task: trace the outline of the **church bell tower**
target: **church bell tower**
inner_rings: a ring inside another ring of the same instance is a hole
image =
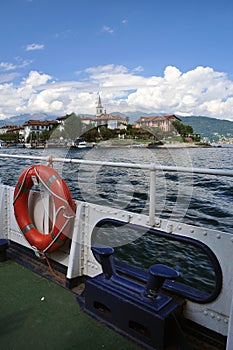
[[[99,94],[98,104],[96,108],[96,116],[101,116],[103,113],[103,107],[101,101],[100,95]]]

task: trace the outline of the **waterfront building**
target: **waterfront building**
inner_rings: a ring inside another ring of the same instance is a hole
[[[164,116],[153,116],[145,117],[143,116],[139,118],[136,122],[136,124],[135,128],[141,128],[145,127],[150,128],[160,128],[162,131],[167,132],[171,131],[171,128],[172,122],[176,121],[180,121],[180,119],[174,115],[166,115]]]
[[[37,120],[29,120],[23,124],[24,132],[24,137],[25,141],[26,141],[29,135],[33,132],[37,135],[38,139],[39,137],[43,131],[50,131],[53,127],[57,125],[59,123],[55,120],[47,120],[43,121]]]
[[[8,132],[13,132],[15,128],[19,127],[15,125],[3,125],[5,126],[1,126],[0,129],[0,134],[4,134]]]
[[[105,127],[109,129],[117,129],[126,130],[127,128],[128,123],[128,119],[124,117],[117,115],[113,115],[106,113],[106,109],[104,110],[101,100],[100,96],[99,95],[98,102],[96,109],[96,116],[94,117],[83,117],[82,120],[83,124],[88,126],[91,125],[98,128]]]

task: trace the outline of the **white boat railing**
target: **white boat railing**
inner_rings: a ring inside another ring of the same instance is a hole
[[[101,161],[71,158],[62,158],[50,156],[36,156],[24,155],[4,154],[0,154],[0,158],[11,158],[33,160],[45,162],[49,165],[56,162],[61,163],[77,164],[96,166],[113,167],[117,168],[138,169],[148,171],[150,172],[149,200],[149,217],[150,225],[153,226],[155,225],[155,210],[156,178],[156,172],[160,171],[165,172],[173,172],[191,174],[222,176],[233,177],[233,170],[224,169],[215,169],[194,167],[174,166],[170,166],[162,165],[154,163],[139,163],[121,162],[117,162]]]

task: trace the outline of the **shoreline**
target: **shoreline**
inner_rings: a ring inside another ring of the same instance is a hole
[[[39,149],[67,148],[79,149],[102,148],[123,148],[127,149],[131,148],[140,149],[146,148],[147,149],[163,149],[167,148],[172,149],[195,148],[220,148],[224,146],[220,145],[213,145],[202,142],[198,143],[184,142],[179,142],[159,144],[155,143],[156,144],[145,142],[146,143],[136,142],[132,142],[132,140],[121,140],[121,141],[112,139],[114,140],[109,140],[100,142],[94,145],[88,142],[86,147],[68,147],[62,144],[49,144],[44,146],[40,145],[32,147],[25,146],[24,148],[30,149]],[[22,148],[24,147],[17,147],[17,145],[13,146],[9,147],[0,147],[0,149],[13,148]]]
[[[187,143],[184,142],[180,143],[166,143],[163,145],[156,146],[159,148],[210,148],[214,147],[209,144],[201,143]]]
[[[210,144],[204,143],[200,142],[200,143],[183,142],[158,144],[154,144],[150,142],[145,143],[135,142],[130,142],[130,140],[121,140],[124,142],[116,142],[116,140],[107,140],[109,141],[104,141],[97,144],[95,148],[137,148],[141,149],[142,148],[153,149],[174,148],[172,149],[185,148],[209,148],[214,147]],[[221,145],[220,145],[216,147],[221,147]]]

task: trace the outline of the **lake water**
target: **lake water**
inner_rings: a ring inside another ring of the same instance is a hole
[[[196,224],[231,232],[233,225],[233,178],[207,175],[201,175],[170,173],[159,171],[156,178],[156,215],[164,218],[168,218],[188,223],[195,221]],[[149,173],[144,170],[121,169],[97,166],[61,164],[55,162],[54,166],[64,178],[68,185],[74,198],[144,214],[148,214]],[[160,165],[165,165],[228,169],[233,169],[233,148],[158,149],[107,148],[98,149],[52,149],[38,150],[20,149],[2,150],[2,153],[38,155],[44,156],[53,155],[54,157],[75,158],[109,161],[118,161],[138,163],[149,163],[154,162]],[[16,159],[0,159],[0,176],[4,184],[15,186],[18,178],[25,167],[36,162]]]
[[[201,175],[170,173],[158,171],[156,178],[156,216],[216,229],[231,233],[233,228],[233,178],[208,175]],[[134,170],[130,169],[95,166],[64,164],[55,163],[54,166],[66,181],[72,194],[73,198],[144,214],[148,214],[149,206],[149,173],[144,170]],[[85,159],[121,162],[148,163],[154,162],[160,165],[182,166],[227,169],[233,169],[233,163],[232,158],[233,148],[157,149],[112,148],[74,149],[48,149],[42,150],[14,149],[2,150],[0,153],[23,154],[72,158],[80,158]],[[116,252],[120,258],[140,267],[148,268],[154,262],[167,263],[169,251],[169,265],[181,272],[182,280],[195,285],[200,282],[202,289],[207,291],[213,287],[212,273],[208,262],[200,256],[200,261],[190,248],[188,260],[186,254],[173,244],[172,248],[164,243],[156,241],[146,235],[141,239],[127,245],[116,248]],[[36,162],[16,159],[0,159],[0,176],[4,184],[15,186],[19,176],[26,166],[33,164]],[[107,239],[107,243],[114,245],[114,241],[119,232],[119,228],[109,227],[99,231],[99,235],[96,240],[102,241]],[[197,276],[196,266],[201,264],[203,268],[202,274]],[[129,230],[121,233],[130,234]]]

